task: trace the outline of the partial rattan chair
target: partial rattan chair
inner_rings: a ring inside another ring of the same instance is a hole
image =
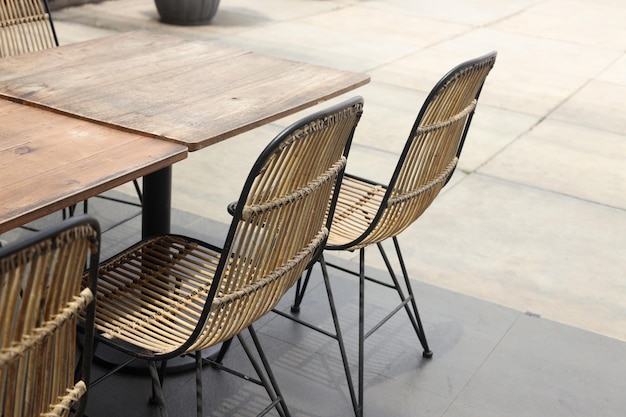
[[[358,409],[356,415],[363,415],[363,402],[364,340],[399,311],[405,309],[423,349],[423,357],[432,356],[418,312],[415,298],[401,253],[397,237],[427,209],[453,174],[469,129],[481,89],[496,59],[496,52],[460,64],[441,79],[429,94],[418,115],[393,174],[388,184],[381,184],[346,173],[343,179],[326,251],[359,251],[359,270],[355,271],[325,262],[324,256],[320,257],[323,276],[328,286],[327,264],[359,277],[360,298],[359,307]],[[399,293],[400,304],[387,316],[366,333],[364,327],[364,286],[366,280],[394,289]],[[390,281],[382,281],[365,275],[365,249],[374,244],[380,252],[390,275]],[[389,239],[392,241],[399,261],[402,285],[381,243]],[[291,312],[298,313],[311,273],[311,268],[296,287],[296,298]]]
[[[58,40],[48,5],[47,0],[0,0],[0,58],[2,58],[35,52],[59,46]],[[133,183],[139,202],[130,201],[102,194],[96,197],[141,208],[142,200],[142,191],[136,178]],[[75,215],[76,205],[62,211],[64,219]],[[112,228],[141,214],[141,209],[132,215],[108,227]],[[83,205],[83,212],[88,213],[88,204],[86,200]]]
[[[38,51],[58,46],[58,42],[46,0],[1,0],[0,5],[0,58]]]
[[[86,401],[92,350],[96,283],[99,258],[100,233],[98,223],[93,219],[81,216],[68,220],[53,228],[42,231],[28,239],[3,247],[0,251],[0,415],[8,417],[67,416],[74,407],[76,416],[82,415]],[[86,263],[90,265],[86,287],[80,287]],[[77,332],[78,317],[85,317],[82,334]],[[77,355],[77,341],[83,351],[79,362]]]
[[[357,97],[305,118],[289,127],[276,137],[262,153],[254,165],[243,188],[223,249],[190,237],[167,235],[146,239],[101,265],[98,289],[98,306],[96,324],[98,339],[133,357],[148,360],[155,397],[163,415],[167,415],[161,387],[164,369],[157,370],[157,363],[182,355],[195,355],[197,372],[197,416],[202,416],[201,351],[237,336],[259,376],[257,382],[264,386],[273,403],[262,414],[275,407],[280,415],[290,415],[252,325],[276,305],[284,294],[299,278],[308,265],[318,256],[326,242],[336,195],[336,180],[341,178],[352,136],[362,111],[362,100]],[[240,333],[248,328],[262,366]]]

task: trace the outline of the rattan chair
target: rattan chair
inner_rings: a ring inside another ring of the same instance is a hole
[[[58,46],[58,41],[46,0],[1,0],[0,5],[0,58],[33,52]]]
[[[326,266],[332,266],[359,277],[360,298],[359,311],[358,406],[355,414],[363,415],[363,402],[364,340],[399,311],[405,309],[423,349],[423,357],[432,357],[418,311],[415,298],[401,253],[397,237],[427,209],[453,174],[467,134],[483,84],[496,59],[496,52],[483,56],[460,64],[441,79],[429,94],[418,115],[389,183],[381,184],[346,173],[343,179],[328,241],[325,251],[359,251],[359,270],[355,271],[325,262],[324,256],[320,257],[323,276],[329,286]],[[364,286],[366,280],[394,289],[399,293],[400,303],[394,310],[366,333],[364,327]],[[375,244],[380,252],[390,275],[390,281],[382,281],[365,275],[365,248]],[[381,243],[389,239],[392,241],[399,261],[402,285]],[[296,298],[291,312],[298,313],[311,273],[311,268],[296,287]]]
[[[99,226],[95,220],[81,216],[68,220],[53,228],[42,231],[28,239],[3,247],[0,251],[0,415],[8,417],[67,416],[73,407],[77,416],[81,416],[86,402],[92,351],[95,296],[100,238]],[[82,335],[77,341],[77,326],[79,316],[85,317]],[[80,286],[87,261],[90,265],[86,287]],[[80,362],[76,354],[79,341],[83,354]],[[83,363],[80,367],[76,367],[77,362]]]
[[[96,324],[98,339],[133,357],[148,360],[155,397],[163,415],[167,415],[161,387],[164,368],[157,370],[157,363],[182,355],[195,354],[198,376],[204,362],[201,351],[237,336],[259,376],[257,382],[264,386],[272,402],[268,409],[275,407],[280,415],[290,415],[262,350],[252,324],[276,305],[284,294],[299,278],[307,266],[318,256],[327,240],[329,223],[336,198],[336,180],[342,176],[349,145],[362,111],[362,100],[357,97],[301,120],[280,133],[262,153],[254,165],[242,190],[223,249],[187,236],[165,235],[144,240],[101,265],[98,289],[98,306]],[[240,333],[247,328],[256,348],[261,365]],[[198,416],[202,415],[202,379],[199,375],[197,379]]]

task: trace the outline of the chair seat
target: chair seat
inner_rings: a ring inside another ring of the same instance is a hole
[[[332,226],[326,247],[342,247],[346,245],[350,245],[367,231],[373,222],[374,218],[377,214],[386,192],[386,188],[379,184],[374,183],[352,176],[346,174],[342,182],[333,220]]]
[[[34,52],[58,46],[58,42],[46,0],[1,0],[0,5],[0,58]]]
[[[97,297],[98,301],[96,327],[102,337],[122,340],[155,354],[164,355],[174,352],[189,338],[196,327],[221,254],[217,247],[209,247],[195,240],[173,235],[166,235],[141,242],[101,265]],[[216,336],[212,343],[220,343],[220,337]],[[238,333],[230,331],[226,339]],[[154,300],[162,300],[159,304]]]
[[[214,296],[211,310],[203,331],[193,344],[186,343],[203,319],[202,314],[222,253],[221,249],[195,239],[177,235],[165,235],[141,242],[102,264],[100,268],[97,301],[96,327],[100,337],[111,340],[123,350],[140,357],[150,358],[160,354],[164,359],[207,348],[232,338],[245,329],[251,322],[244,310],[258,302],[256,295],[261,288],[273,285],[274,281],[290,273],[288,266],[253,283],[247,283],[247,277],[255,275],[254,260],[240,258],[232,262],[231,274],[240,276],[237,290],[222,286]],[[328,232],[325,228],[311,243],[306,252],[307,256],[325,240]],[[276,292],[277,296],[265,295],[263,301],[267,312],[277,305],[281,297]],[[236,299],[246,305],[224,313]],[[302,254],[298,253],[292,260],[294,264],[300,263]],[[223,325],[224,317],[230,316],[228,326]],[[234,317],[238,312],[242,314],[236,321]],[[294,282],[285,282],[288,289]],[[221,319],[212,321],[217,315]],[[265,273],[260,268],[258,274]]]

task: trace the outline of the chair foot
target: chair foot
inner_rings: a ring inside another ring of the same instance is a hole
[[[429,359],[433,357],[433,352],[430,350],[425,350],[422,355],[424,358],[428,358]]]
[[[291,312],[294,313],[299,313],[300,311],[300,307],[295,305],[292,305],[290,309]]]

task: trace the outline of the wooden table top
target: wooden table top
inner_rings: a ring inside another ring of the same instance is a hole
[[[0,190],[0,234],[7,231],[142,176],[168,166],[186,157],[187,151],[185,146],[122,131],[53,112],[0,99],[0,168],[2,175]]]
[[[368,75],[281,59],[202,41],[192,41],[146,31],[136,31],[0,60],[0,96],[136,132],[186,145],[191,152],[197,150],[337,96],[369,82]]]

